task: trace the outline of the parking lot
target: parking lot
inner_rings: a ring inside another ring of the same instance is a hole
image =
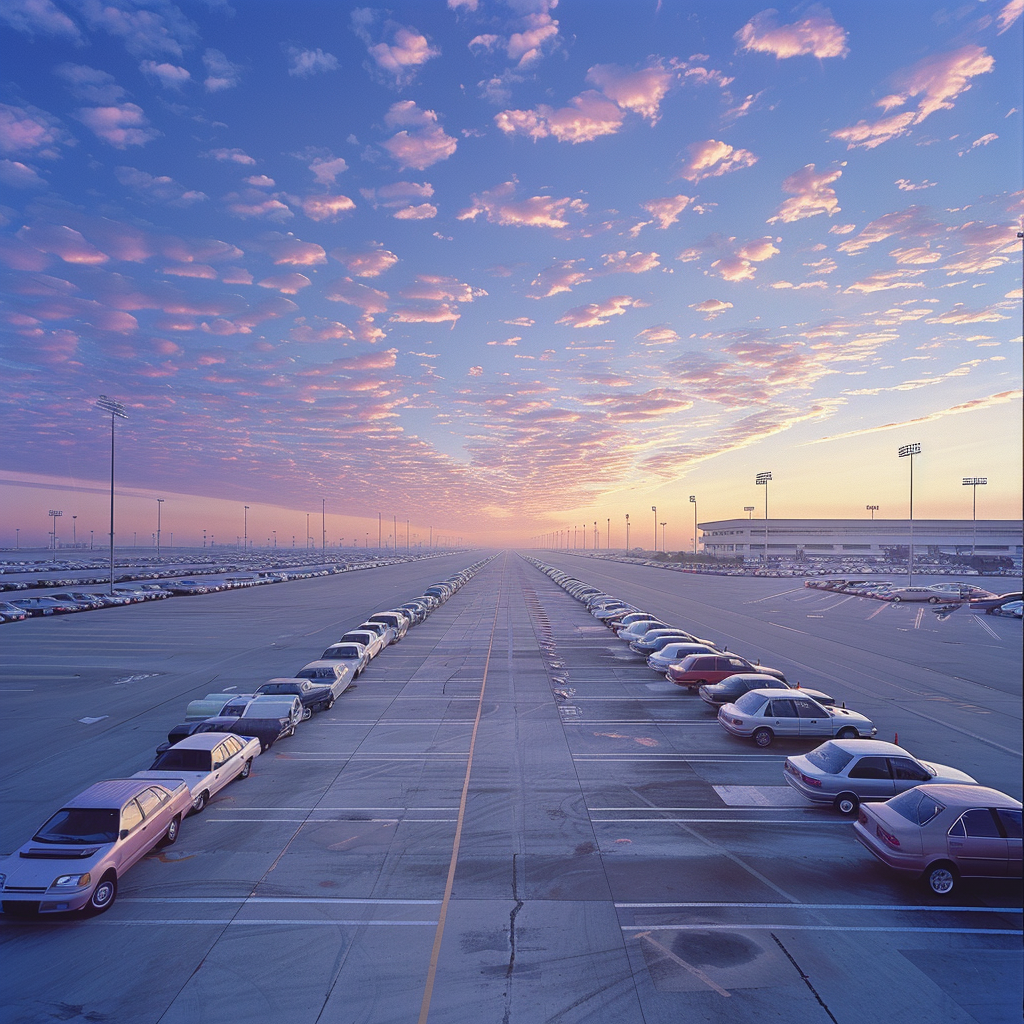
[[[784,756],[810,748],[793,741],[762,750],[725,734],[704,702],[655,675],[550,579],[512,553],[503,553],[369,669],[334,705],[257,759],[250,779],[230,784],[198,817],[187,818],[174,848],[150,855],[125,877],[117,904],[103,916],[83,920],[0,921],[0,962],[6,994],[0,1020],[358,1022],[676,1022],[684,1019],[853,1023],[870,1019],[987,1024],[1020,1019],[1021,901],[1018,882],[965,882],[950,904],[891,874],[855,842],[850,821],[804,802],[781,780]],[[364,616],[409,598],[474,559],[462,555],[289,584],[12,624],[0,634],[0,693],[6,725],[1,765],[0,854],[15,849],[65,799],[95,780],[143,770],[189,699],[293,673]],[[930,607],[892,606],[803,588],[799,580],[691,576],[561,554],[544,554],[551,564],[847,703],[920,757],[950,764],[1019,799],[1021,795],[1021,623],[958,611],[941,619]]]

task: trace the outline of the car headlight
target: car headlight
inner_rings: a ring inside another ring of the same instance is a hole
[[[88,885],[91,881],[91,876],[88,872],[83,874],[79,874],[63,875],[56,878],[50,887],[76,887]]]

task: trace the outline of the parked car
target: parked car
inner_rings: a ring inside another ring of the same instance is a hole
[[[21,621],[28,617],[28,613],[22,608],[9,602],[0,602],[0,622]]]
[[[1022,599],[1022,593],[1018,592],[1013,592],[987,598],[971,598],[969,601],[969,609],[972,611],[983,611],[989,614],[993,614],[995,610],[1001,607],[1008,602],[1018,601]]]
[[[166,741],[159,744],[156,749],[156,754],[160,754],[182,740],[200,731],[200,726],[205,723],[205,719],[197,720],[180,723],[169,730]],[[221,731],[227,732],[227,729]]]
[[[646,660],[647,666],[657,672],[662,674],[666,673],[673,664],[678,664],[686,657],[697,654],[714,655],[720,654],[714,648],[707,645],[695,642],[684,642],[676,641],[668,644],[659,651],[652,653]]]
[[[352,669],[353,679],[358,678],[370,662],[370,656],[365,645],[352,642],[341,642],[330,645],[323,653],[320,660],[339,660],[349,665]]]
[[[792,689],[809,696],[826,707],[832,706],[836,703],[833,697],[815,689],[801,687],[799,684],[794,685],[764,673],[737,673],[727,677],[718,683],[701,686],[697,694],[707,703],[716,707],[733,702],[749,690],[758,689]]]
[[[267,695],[249,700],[239,716],[225,715],[212,717],[197,724],[196,733],[223,732],[256,737],[260,742],[263,753],[280,739],[293,735],[297,726],[303,717],[302,705],[298,697],[291,697]]]
[[[385,648],[393,643],[397,642],[397,631],[394,627],[378,621],[372,621],[368,620],[359,624],[355,629],[374,632],[381,637]]]
[[[934,895],[949,896],[961,877],[1021,878],[1022,874],[1022,803],[998,791],[977,785],[922,784],[883,803],[862,804],[853,830],[860,843],[878,859],[901,874],[922,879]]]
[[[694,654],[686,657],[669,667],[665,676],[672,682],[695,690],[703,685],[720,682],[729,676],[738,673],[753,673],[770,675],[785,682],[785,675],[779,670],[765,666],[752,664],[745,659],[733,654],[710,655],[704,654]]]
[[[837,739],[828,741],[806,754],[787,757],[784,768],[784,780],[811,802],[831,804],[842,814],[853,815],[862,800],[884,800],[913,787],[926,783],[976,784],[976,780],[958,769],[919,760],[897,745],[873,739]]]
[[[221,714],[224,706],[233,700],[237,700],[241,695],[230,693],[215,693],[206,695],[206,697],[190,701],[186,707],[185,714],[185,721],[200,721]]]
[[[750,690],[733,703],[724,704],[719,710],[718,721],[730,734],[744,738],[752,738],[759,747],[767,747],[778,737],[786,738],[807,737],[838,737],[843,739],[874,736],[878,729],[864,716],[845,708],[827,708],[811,698],[793,691],[782,697],[776,689]]]
[[[1009,601],[999,607],[992,609],[991,614],[998,616],[1013,617],[1020,619],[1024,616],[1024,603],[1020,600]]]
[[[894,587],[883,595],[889,600],[895,603],[901,602],[922,602],[937,603],[950,598],[939,594],[929,587]]]
[[[31,617],[39,617],[70,613],[81,610],[81,606],[68,601],[60,601],[47,597],[40,597],[36,598],[13,598],[10,603],[20,608]]]
[[[172,845],[177,839],[181,822],[191,807],[192,799],[185,782],[177,780],[112,779],[96,783],[65,804],[38,829],[33,838],[0,864],[0,896],[4,913],[25,915],[85,910],[97,913],[107,910],[116,900],[118,883],[128,869],[158,844]]]
[[[714,644],[709,641],[699,638],[677,627],[650,629],[640,638],[629,643],[630,651],[646,656],[664,648],[667,643],[690,643],[703,644],[709,648],[716,649]]]
[[[362,645],[371,659],[377,656],[385,648],[385,642],[378,632],[369,630],[352,630],[345,633],[338,642],[350,642]]]
[[[411,618],[403,612],[394,610],[372,614],[368,621],[381,623],[394,629],[396,634],[395,638],[391,643],[396,643],[406,635],[411,624]]]
[[[315,666],[329,666],[336,671],[330,674],[326,672],[318,675],[297,676],[292,678],[273,678],[256,689],[256,695],[297,696],[303,707],[303,720],[308,719],[313,712],[331,709],[337,697],[349,686],[352,676],[351,668],[345,663],[336,661],[310,663]]]
[[[132,778],[153,780],[182,779],[188,787],[192,801],[191,812],[197,814],[203,810],[210,798],[235,778],[245,779],[249,776],[254,758],[260,754],[260,743],[256,737],[223,735],[214,732],[189,736],[160,753],[147,771],[135,773]]]

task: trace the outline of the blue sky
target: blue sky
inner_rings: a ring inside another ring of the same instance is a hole
[[[796,5],[778,12],[753,3],[442,0],[371,8],[332,2],[172,3],[117,0],[5,0],[0,12],[6,58],[0,100],[0,265],[3,269],[3,519],[0,543],[18,526],[45,534],[48,507],[74,508],[100,531],[109,425],[93,407],[101,392],[127,403],[119,477],[126,494],[122,530],[148,531],[156,495],[185,543],[217,522],[228,537],[239,503],[249,503],[260,533],[289,532],[326,497],[333,535],[375,533],[377,514],[470,539],[522,542],[569,525],[663,509],[671,548],[692,542],[690,493],[699,492],[701,519],[729,518],[764,500],[753,474],[773,470],[772,516],[906,513],[906,474],[895,448],[920,440],[914,514],[939,517],[971,514],[961,476],[988,475],[979,515],[1019,517],[1021,498],[1021,2]]]

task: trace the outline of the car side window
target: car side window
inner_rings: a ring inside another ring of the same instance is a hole
[[[151,788],[146,790],[136,798],[145,816],[150,817],[158,810],[163,801],[159,793]]]
[[[237,737],[233,736],[225,740],[225,744],[229,749],[230,754],[234,755],[240,752],[243,748],[243,743]]]
[[[967,810],[960,818],[967,836],[978,838],[1002,838],[994,813],[987,808]]]
[[[916,762],[909,758],[896,757],[890,759],[893,777],[898,780],[908,780],[920,782],[929,781],[932,777],[929,772]]]
[[[873,780],[887,780],[891,777],[886,757],[877,757],[867,756],[862,758],[847,772],[850,778]]]
[[[1018,839],[1022,838],[1022,810],[998,809],[997,814],[1008,839]]]
[[[121,829],[127,829],[130,831],[140,824],[143,818],[143,814],[135,800],[131,800],[122,808],[120,824]]]
[[[212,751],[212,766],[214,770],[220,767],[227,761],[230,756],[225,744],[221,743]]]
[[[733,669],[742,670],[747,667],[746,663],[741,659],[735,658],[724,659],[725,664],[724,667]]]
[[[787,699],[776,699],[771,702],[770,716],[778,718],[793,718],[797,717],[792,701]]]
[[[819,719],[823,717],[821,709],[816,706],[812,701],[805,699],[794,699],[793,703],[797,709],[798,717],[810,719]]]

